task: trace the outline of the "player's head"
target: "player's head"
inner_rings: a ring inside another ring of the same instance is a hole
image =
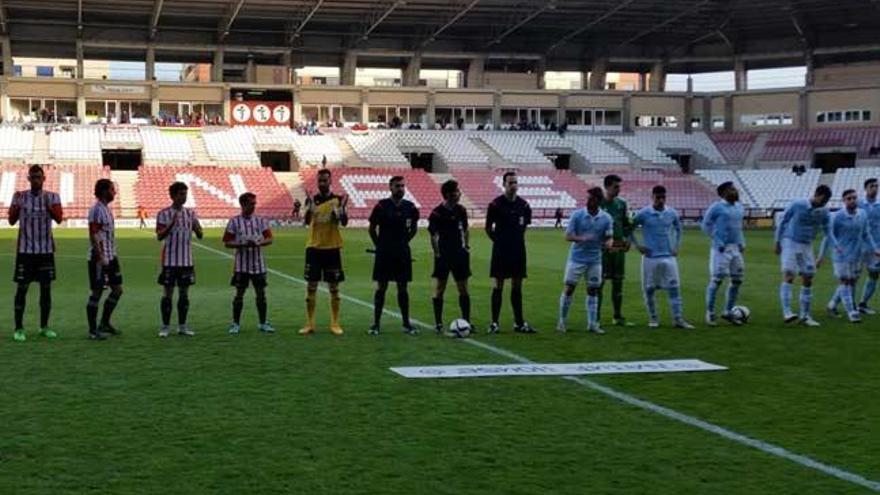
[[[180,207],[186,203],[187,199],[188,191],[188,187],[185,183],[181,182],[173,182],[169,187],[169,196],[172,201],[174,207]]]
[[[598,187],[594,187],[589,189],[587,193],[587,205],[588,209],[594,211],[597,209],[604,198],[604,193],[602,188]]]
[[[330,170],[325,168],[320,170],[317,175],[317,183],[319,192],[323,195],[329,194],[332,175]]]
[[[392,198],[397,201],[403,199],[405,192],[405,178],[402,176],[392,176],[389,181],[389,186]]]
[[[510,196],[515,196],[518,190],[518,181],[516,172],[512,171],[508,171],[503,174],[502,178],[502,182],[505,195]]]
[[[619,175],[611,174],[604,177],[603,183],[605,190],[607,198],[610,200],[615,198],[619,195],[621,187],[622,179]]]
[[[441,194],[444,200],[452,204],[458,204],[461,195],[458,182],[450,179],[444,182],[441,186]]]
[[[826,205],[832,196],[832,192],[829,186],[823,184],[818,186],[815,191],[811,201],[814,207],[821,207]]]
[[[45,179],[45,174],[43,168],[39,165],[32,165],[28,171],[28,180],[30,184],[32,190],[37,191],[41,190],[43,186]]]
[[[868,178],[864,183],[865,194],[868,198],[873,200],[877,197],[878,191],[878,178]]]
[[[719,197],[731,203],[734,203],[739,200],[739,193],[733,182],[727,181],[719,185],[716,190]]]
[[[256,194],[249,192],[245,192],[239,196],[238,200],[241,207],[241,211],[244,216],[249,216],[253,214],[255,209],[256,203]]]
[[[854,211],[858,206],[858,196],[855,189],[848,189],[843,192],[842,197],[845,208],[849,211]]]
[[[655,185],[652,190],[652,200],[654,208],[661,209],[665,207],[667,193],[666,188],[662,185]]]
[[[97,199],[107,203],[112,202],[115,198],[116,192],[114,183],[109,179],[103,178],[98,180],[97,180],[94,186],[94,194]]]

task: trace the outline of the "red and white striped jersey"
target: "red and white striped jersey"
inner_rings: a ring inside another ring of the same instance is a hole
[[[115,223],[113,213],[107,205],[100,201],[96,201],[96,203],[89,209],[88,213],[89,233],[98,233],[98,238],[102,241],[103,251],[103,255],[105,259],[110,260],[117,256],[115,237]],[[94,257],[94,247],[90,242],[89,255],[90,258]]]
[[[191,242],[193,231],[193,226],[197,218],[196,211],[183,207],[179,211],[172,207],[168,207],[157,212],[156,225],[157,232],[170,224],[177,214],[177,220],[164,240],[161,257],[162,267],[189,267],[193,266]]]
[[[261,238],[269,239],[273,236],[267,219],[254,215],[247,217],[240,215],[231,218],[228,222],[224,236],[224,242],[233,241],[240,243]],[[267,268],[261,247],[257,246],[236,248],[234,260],[234,272],[257,274],[267,273]]]
[[[45,254],[54,253],[55,247],[52,231],[52,223],[53,219],[60,221],[62,217],[62,210],[60,196],[56,193],[48,191],[41,191],[35,194],[29,190],[14,193],[10,209],[10,218],[14,215],[18,218],[19,225],[18,242],[18,253],[35,254]]]

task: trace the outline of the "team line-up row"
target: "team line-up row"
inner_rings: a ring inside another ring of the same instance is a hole
[[[641,286],[651,329],[659,326],[654,294],[666,290],[676,328],[694,329],[683,316],[677,259],[683,228],[677,211],[666,203],[666,190],[661,184],[653,187],[651,203],[630,216],[626,202],[619,196],[622,179],[615,174],[604,178],[604,187],[587,190],[587,205],[571,214],[564,237],[571,243],[559,303],[557,330],[565,333],[567,317],[579,281],[585,279],[588,331],[601,335],[600,314],[604,284],[610,281],[614,326],[631,326],[622,313],[626,253],[634,246],[642,255]],[[794,201],[784,212],[775,232],[776,252],[781,258],[783,279],[779,291],[784,321],[819,327],[811,312],[813,276],[830,250],[838,286],[826,309],[837,315],[841,302],[851,323],[861,321],[861,315],[875,313],[868,305],[880,274],[880,207],[877,178],[866,180],[863,200],[851,189],[842,193],[844,207],[832,214],[826,207],[832,193],[828,186],[819,186],[810,198]],[[50,328],[51,283],[55,278],[54,245],[51,222],[61,223],[63,215],[59,194],[44,190],[45,171],[37,164],[28,170],[29,190],[15,192],[8,214],[9,225],[19,224],[14,280],[17,284],[14,305],[16,342],[28,339],[22,321],[30,283],[40,284],[40,335],[54,339],[58,334]],[[468,218],[457,182],[450,180],[441,185],[442,203],[433,209],[427,222],[434,256],[432,303],[437,331],[460,337],[471,334],[468,280],[471,275]],[[378,336],[388,285],[395,282],[403,332],[412,336],[418,333],[410,321],[408,284],[412,279],[412,258],[409,244],[417,231],[420,210],[405,198],[405,178],[396,175],[389,180],[390,195],[376,204],[369,217],[369,234],[374,245],[374,317],[368,333]],[[298,332],[306,336],[316,331],[315,316],[318,285],[323,280],[330,294],[330,332],[341,336],[339,286],[344,280],[341,227],[347,226],[347,198],[331,192],[331,170],[322,168],[317,175],[317,194],[307,194],[303,222],[309,227],[304,270],[306,282],[306,323]],[[487,333],[498,333],[504,285],[509,278],[515,332],[532,333],[536,331],[523,317],[522,285],[527,276],[526,231],[531,222],[531,206],[517,194],[517,175],[510,171],[503,176],[503,193],[489,204],[484,229],[492,243],[490,275],[494,282],[491,294],[491,321]],[[160,338],[169,336],[175,288],[177,293],[177,333],[187,337],[195,334],[187,324],[190,288],[195,282],[191,237],[203,238],[202,228],[194,210],[185,207],[189,187],[177,181],[169,186],[171,205],[156,214],[156,238],[163,243],[158,284],[162,286]],[[734,183],[726,182],[717,187],[719,198],[705,213],[700,227],[711,238],[710,277],[705,296],[705,324],[716,327],[716,297],[725,280],[729,279],[721,318],[736,326],[746,323],[749,309],[735,305],[744,276],[743,206]],[[123,293],[122,275],[116,248],[114,217],[109,205],[117,195],[112,181],[100,178],[93,187],[96,201],[87,214],[90,240],[88,271],[91,292],[86,307],[89,337],[98,341],[119,333],[110,318]],[[275,332],[267,320],[267,266],[262,250],[274,242],[269,222],[255,213],[257,196],[247,192],[238,197],[242,212],[228,221],[222,243],[234,251],[232,319],[228,333],[239,334],[244,294],[253,285],[260,332]],[[445,288],[450,274],[457,285],[461,317],[445,331],[442,319]],[[855,303],[855,288],[863,268],[869,273],[860,302]],[[799,313],[791,309],[794,278],[800,277]],[[816,260],[812,244],[820,231],[825,234]],[[102,295],[108,287],[108,294],[98,317]]]

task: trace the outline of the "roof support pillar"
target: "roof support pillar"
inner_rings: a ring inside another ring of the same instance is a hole
[[[213,61],[211,71],[211,82],[223,82],[224,51],[223,47],[218,47],[213,54]]]
[[[740,58],[736,58],[734,62],[734,73],[735,91],[745,91],[748,89],[747,70],[745,62]]]
[[[145,64],[145,80],[151,81],[155,79],[155,48],[153,44],[149,44],[146,51]]]
[[[654,63],[651,70],[649,83],[650,91],[655,92],[662,92],[665,90],[666,74],[665,64],[661,61],[659,61]]]
[[[485,57],[475,57],[470,60],[467,73],[466,86],[469,88],[482,88],[484,85],[485,61]]]
[[[599,91],[604,90],[606,85],[607,68],[608,60],[605,58],[598,58],[593,63],[590,75],[589,76],[589,85],[587,89]]]

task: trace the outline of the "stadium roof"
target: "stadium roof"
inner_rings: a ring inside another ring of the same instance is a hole
[[[422,67],[466,65],[466,59],[480,54],[489,56],[490,63],[515,63],[516,59],[545,60],[547,70],[580,70],[588,68],[594,59],[607,56],[612,70],[646,69],[657,60],[665,61],[671,70],[702,71],[729,68],[734,57],[740,57],[751,66],[776,66],[787,63],[803,63],[805,50],[814,54],[815,64],[880,59],[880,0],[508,0],[0,0],[0,31],[10,34],[15,55],[73,57],[78,36],[83,40],[87,58],[141,59],[147,43],[154,42],[160,60],[205,58],[220,44],[226,46],[227,60],[252,56],[262,62],[275,62],[281,53],[292,50],[296,65],[340,65],[343,54],[352,49],[373,65],[395,65],[417,50],[423,54]]]

